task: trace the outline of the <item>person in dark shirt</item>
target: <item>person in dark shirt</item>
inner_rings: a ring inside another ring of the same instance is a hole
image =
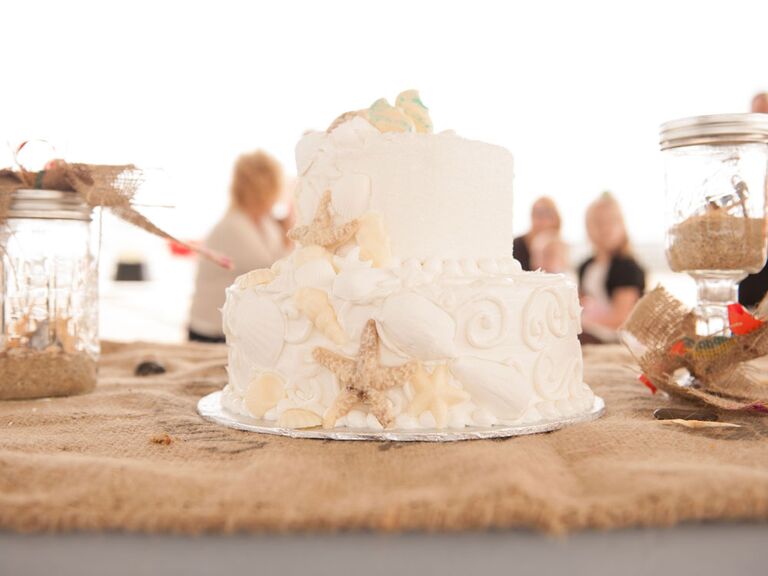
[[[531,212],[531,226],[529,231],[525,235],[515,238],[513,244],[513,257],[519,261],[523,270],[528,271],[532,270],[531,253],[534,238],[539,234],[545,232],[553,233],[559,235],[561,224],[561,219],[556,205],[552,199],[548,197],[540,197],[534,202]]]
[[[765,295],[768,290],[768,264],[766,264],[760,272],[750,275],[741,282],[739,289],[739,302],[746,307],[754,307],[758,305]],[[752,101],[751,108],[751,113],[759,113],[768,114],[768,92],[756,94]]]
[[[619,204],[610,193],[605,193],[588,207],[586,218],[586,230],[593,248],[593,255],[578,267],[579,291],[583,308],[583,326],[587,336],[582,340],[608,342],[618,340],[617,330],[626,320],[645,289],[645,272],[632,255],[628,235]]]

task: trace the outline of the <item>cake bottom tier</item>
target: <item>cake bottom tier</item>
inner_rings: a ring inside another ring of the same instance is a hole
[[[423,429],[462,429],[466,427],[529,424],[585,412],[593,405],[594,395],[582,379],[582,357],[578,338],[581,312],[575,286],[563,276],[521,271],[513,259],[472,262],[409,262],[389,268],[373,268],[355,253],[342,257],[303,260],[296,254],[270,270],[253,271],[228,289],[223,315],[229,353],[229,381],[221,397],[225,409],[286,428]]]

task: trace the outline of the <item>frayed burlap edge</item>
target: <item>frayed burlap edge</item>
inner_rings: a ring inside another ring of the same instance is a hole
[[[766,309],[767,296],[758,308],[758,319],[765,323],[746,334],[723,337],[700,338],[695,336],[695,318],[692,312],[660,285],[641,299],[622,329],[623,339],[652,385],[670,394],[703,403],[722,410],[746,410],[768,414],[768,392],[765,385],[746,362],[768,355],[768,325],[759,314]],[[679,369],[686,369],[695,380],[695,385],[680,386]]]
[[[56,160],[51,166],[42,172],[16,171],[8,169],[0,170],[0,224],[6,220],[12,201],[13,195],[17,190],[25,188],[36,188],[77,193],[89,207],[105,207],[121,219],[159,237],[175,242],[188,248],[224,267],[231,267],[231,260],[202,246],[187,244],[157,226],[133,207],[132,202],[134,196],[144,180],[144,173],[133,164],[117,165],[95,165],[71,163]]]

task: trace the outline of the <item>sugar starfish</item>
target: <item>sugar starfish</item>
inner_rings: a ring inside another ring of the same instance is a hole
[[[379,359],[379,338],[374,320],[369,320],[362,333],[357,359],[350,359],[321,347],[316,348],[313,353],[315,360],[334,373],[341,387],[339,394],[325,415],[323,423],[324,428],[332,428],[338,419],[348,413],[356,403],[361,402],[369,406],[371,412],[385,428],[391,426],[393,421],[389,401],[384,393],[387,389],[403,385],[415,372],[417,365],[414,361],[395,367],[381,366]]]
[[[328,189],[322,196],[314,217],[310,224],[294,228],[288,234],[290,238],[304,246],[317,245],[332,251],[352,238],[358,229],[358,221],[355,219],[339,226],[334,226],[331,208],[332,194]]]
[[[469,394],[462,390],[451,385],[449,379],[449,374],[447,366],[443,365],[436,367],[430,376],[420,364],[411,381],[414,391],[414,395],[409,408],[409,413],[414,416],[418,416],[427,410],[431,411],[438,428],[445,428],[448,421],[448,409],[452,406],[464,402],[470,398]]]

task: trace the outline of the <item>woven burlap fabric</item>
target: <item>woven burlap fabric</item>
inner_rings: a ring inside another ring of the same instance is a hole
[[[668,401],[652,395],[636,381],[637,371],[627,353],[618,347],[585,348],[586,379],[607,402],[607,414],[598,421],[547,434],[501,440],[435,444],[294,440],[230,430],[201,420],[195,413],[197,399],[224,384],[224,348],[201,345],[174,346],[109,344],[105,346],[100,383],[95,394],[60,399],[0,402],[0,529],[27,531],[116,530],[187,533],[250,531],[371,530],[452,530],[527,527],[553,532],[673,524],[681,521],[768,519],[768,417],[744,416],[728,418],[743,424],[743,428],[694,430],[654,421],[651,412]],[[131,375],[136,363],[152,354],[170,369],[166,375],[140,378]]]

